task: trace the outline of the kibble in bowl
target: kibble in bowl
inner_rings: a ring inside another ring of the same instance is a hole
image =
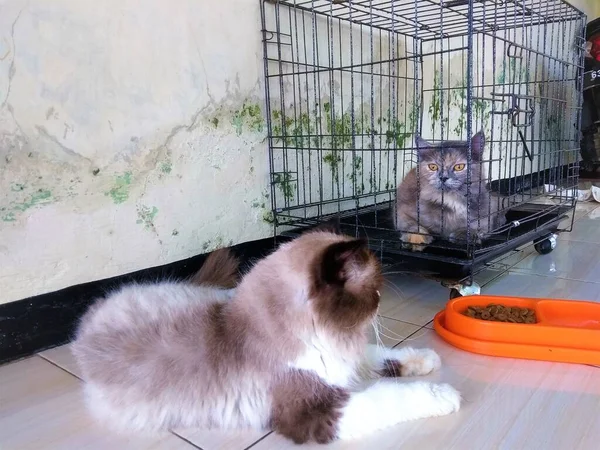
[[[462,313],[469,317],[481,320],[499,322],[519,323],[526,324],[533,324],[537,322],[535,311],[533,309],[516,307],[511,307],[498,304],[490,304],[486,306],[470,306]]]

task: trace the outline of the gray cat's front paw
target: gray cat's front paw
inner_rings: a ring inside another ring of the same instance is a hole
[[[432,243],[434,239],[431,235],[427,234],[426,230],[421,229],[421,234],[415,233],[402,233],[401,240],[407,247],[413,251],[422,251],[428,245]]]

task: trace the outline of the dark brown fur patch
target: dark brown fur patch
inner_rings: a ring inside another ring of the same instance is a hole
[[[361,240],[353,240],[349,241],[344,241],[332,244],[325,251],[321,258],[320,266],[320,279],[325,283],[331,283],[343,285],[347,281],[348,277],[347,271],[349,266],[353,265],[358,266],[363,266],[368,262],[369,256],[369,252],[365,242]]]
[[[401,377],[403,368],[402,364],[396,360],[385,360],[382,367],[379,371],[379,375],[382,377],[389,378]]]
[[[330,443],[336,439],[338,422],[341,415],[341,408],[348,402],[349,394],[345,389],[328,385],[322,382],[316,375],[303,371],[296,370],[286,374],[275,386],[273,390],[273,408],[271,420],[272,429],[299,444],[306,443],[312,441],[322,444]]]
[[[232,253],[229,249],[224,248],[216,250],[209,255],[203,265],[197,273],[191,277],[190,282],[196,285],[208,285],[216,287],[220,287],[229,289],[237,287],[239,279],[239,274],[238,269],[239,265],[239,261]]]
[[[349,329],[372,317],[378,307],[379,301],[378,290],[382,281],[378,262],[373,254],[369,250],[365,241],[359,240],[350,240],[331,244],[316,260],[313,265],[313,285],[309,296],[314,299],[316,312],[321,322],[340,330]],[[353,284],[353,277],[361,277],[360,273],[365,271],[372,265],[373,276],[366,278]],[[348,287],[352,283],[352,290]]]

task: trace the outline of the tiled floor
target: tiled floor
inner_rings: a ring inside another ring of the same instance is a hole
[[[431,329],[431,318],[447,302],[448,290],[432,281],[390,273],[381,308],[380,326],[382,342],[386,346],[405,345],[435,348],[443,358],[444,366],[441,371],[427,378],[451,383],[463,393],[464,403],[460,413],[441,418],[405,423],[361,441],[335,444],[325,448],[344,449],[558,449],[596,449],[600,440],[600,368],[486,357],[463,352],[443,343]],[[100,429],[87,417],[81,397],[79,373],[67,346],[47,351],[27,359],[0,367],[0,449],[5,450],[46,449],[167,449],[242,450],[250,448],[257,450],[285,449],[295,447],[277,435],[245,432],[229,433],[181,430],[155,437],[113,436]],[[510,295],[539,296],[600,301],[600,209],[598,204],[584,204],[577,210],[575,232],[560,236],[558,248],[552,253],[541,257],[529,247],[501,258],[476,278],[485,293]]]

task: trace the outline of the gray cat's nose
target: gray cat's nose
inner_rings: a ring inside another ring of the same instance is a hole
[[[442,183],[444,183],[450,178],[446,176],[445,176],[441,176],[439,177]]]

